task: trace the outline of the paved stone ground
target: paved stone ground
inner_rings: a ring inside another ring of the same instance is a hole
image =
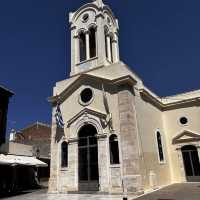
[[[138,200],[200,200],[200,183],[188,183],[184,184],[175,184],[162,189],[146,195],[144,195],[138,198],[135,199]],[[4,198],[1,200],[122,200],[121,196],[112,195],[112,196],[107,195],[103,195],[75,194],[48,194],[47,195],[46,190],[41,190],[39,191],[13,197],[8,198]],[[129,198],[129,200],[131,200],[134,198]]]
[[[122,197],[117,195],[103,195],[85,194],[47,194],[46,191],[42,190],[44,191],[39,191],[22,195],[15,196],[15,197],[4,198],[1,200],[122,200]]]
[[[154,192],[143,196],[136,199],[137,200],[200,200],[200,183],[187,183],[183,184],[175,184]]]

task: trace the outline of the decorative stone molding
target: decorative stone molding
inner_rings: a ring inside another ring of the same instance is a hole
[[[191,142],[196,142],[200,141],[200,134],[198,134],[188,130],[185,130],[183,131],[176,136],[172,139],[172,144],[186,143]]]
[[[67,126],[70,127],[70,125],[76,121],[77,119],[81,117],[84,118],[84,121],[87,122],[89,118],[89,115],[93,115],[97,117],[105,119],[107,115],[105,113],[91,109],[87,108],[85,108],[77,114],[67,122]]]

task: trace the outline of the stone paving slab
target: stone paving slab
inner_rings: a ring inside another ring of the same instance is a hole
[[[144,195],[138,198],[135,199],[138,200],[200,200],[200,183],[184,183],[182,184],[174,184],[169,186],[162,189],[146,195]]]

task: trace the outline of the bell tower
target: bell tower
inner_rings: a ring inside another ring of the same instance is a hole
[[[102,0],[96,0],[92,2],[84,5],[75,12],[74,13],[70,13],[69,18],[71,33],[71,76],[90,70],[97,67],[110,65],[110,64],[119,62],[120,58],[119,57],[118,30],[119,31],[118,21],[111,10],[108,6],[104,4]]]

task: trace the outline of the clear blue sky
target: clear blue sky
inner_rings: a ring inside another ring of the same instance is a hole
[[[70,35],[68,23],[68,13],[77,9],[85,3],[90,2],[90,0],[19,0],[15,1],[8,0],[0,2],[0,84],[4,85],[15,92],[15,94],[10,103],[8,123],[9,128],[13,127],[19,129],[37,120],[43,122],[50,123],[51,117],[51,108],[46,99],[52,95],[52,88],[57,81],[67,78],[70,67]],[[145,84],[160,96],[171,95],[200,88],[199,82],[200,78],[200,14],[199,10],[200,4],[200,0],[105,0],[111,7],[119,20],[120,26],[120,51],[121,59],[131,67],[143,79]],[[16,120],[16,124],[10,123]]]

